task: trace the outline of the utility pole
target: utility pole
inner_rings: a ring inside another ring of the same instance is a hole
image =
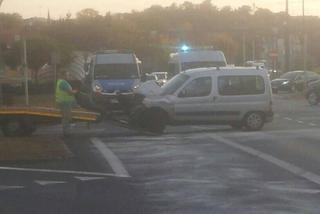
[[[307,45],[308,39],[306,31],[305,14],[305,2],[306,1],[302,0],[302,6],[303,22],[303,67],[305,83],[304,86],[305,88],[303,89],[307,89],[307,85],[308,83],[306,69],[307,71]]]
[[[0,80],[0,105],[4,103],[3,100],[3,93],[2,88],[1,77]],[[0,63],[2,63],[2,54],[1,45],[0,46]],[[0,9],[1,7],[1,6],[3,2],[3,0],[0,0]],[[0,29],[1,31],[1,27]],[[1,41],[0,43],[1,44]]]
[[[302,0],[302,5],[303,21],[303,68],[305,72],[307,69],[307,45],[308,39],[306,31],[305,14],[305,2],[306,1]]]
[[[243,65],[245,65],[247,59],[246,52],[246,34],[245,30],[243,30],[242,35],[242,53],[243,61]]]
[[[26,38],[27,37],[23,36],[23,67],[25,79],[25,100],[27,107],[29,104],[29,77],[28,72],[27,55],[27,51]]]
[[[288,0],[286,0],[286,13],[285,28],[285,60],[285,72],[288,72],[290,69],[290,42],[289,25],[289,4]]]

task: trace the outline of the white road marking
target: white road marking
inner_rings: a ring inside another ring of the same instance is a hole
[[[200,130],[204,130],[204,127],[198,126],[191,126],[192,129]]]
[[[173,182],[178,182],[189,183],[204,184],[211,184],[215,182],[211,180],[192,179],[168,179],[168,181]]]
[[[317,126],[317,125],[313,123],[309,123],[310,126]]]
[[[0,185],[0,191],[6,190],[19,189],[26,188],[23,186],[10,186]]]
[[[76,174],[80,175],[97,176],[106,176],[117,177],[117,175],[110,173],[91,172],[81,171],[62,170],[41,169],[27,168],[25,168],[7,167],[0,167],[0,170],[15,171],[31,172],[48,173],[66,174]]]
[[[51,181],[39,180],[35,180],[34,182],[42,186],[51,185],[60,184],[64,184],[68,182],[63,181]]]
[[[114,172],[118,177],[130,177],[129,173],[127,171],[119,158],[99,139],[97,138],[92,138],[91,140],[93,144],[101,153],[106,160],[110,165]]]
[[[288,117],[286,117],[283,119],[290,121],[294,120],[293,119]]]
[[[284,161],[265,153],[259,151],[249,147],[241,145],[228,139],[215,135],[207,135],[210,137],[215,140],[225,144],[236,149],[240,150],[244,152],[262,159],[275,165],[298,176],[302,177],[310,181],[319,185],[320,185],[320,176],[316,174],[305,170],[290,163]]]
[[[298,123],[303,124],[305,123],[302,121],[297,120]]]
[[[303,193],[312,194],[316,194],[320,193],[320,190],[318,189],[306,189],[292,188],[280,186],[271,186],[266,188],[273,190],[285,191],[290,192]]]
[[[73,177],[81,181],[86,181],[99,180],[106,179],[106,177],[84,177],[77,176]]]

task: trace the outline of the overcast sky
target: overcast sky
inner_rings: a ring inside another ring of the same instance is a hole
[[[132,10],[141,10],[155,4],[159,4],[165,6],[167,6],[174,2],[180,4],[186,0],[4,0],[0,11],[9,13],[16,12],[23,15],[26,18],[37,16],[46,17],[49,9],[52,17],[56,18],[63,17],[69,12],[73,15],[82,9],[87,8],[92,8],[98,10],[102,15],[109,11],[113,13],[118,12],[128,12]],[[242,5],[248,5],[253,6],[254,4],[258,7],[267,8],[273,11],[281,11],[285,10],[285,0],[212,0],[212,3],[220,8],[224,6],[229,5],[236,8]],[[320,0],[305,0],[305,11],[306,15],[315,15],[320,16]],[[289,0],[290,14],[295,15],[302,14],[302,0]],[[189,0],[190,2],[199,3],[204,0]]]

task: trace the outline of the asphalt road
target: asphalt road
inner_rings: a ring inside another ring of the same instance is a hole
[[[72,158],[65,160],[6,163],[0,163],[0,213],[110,213],[175,213],[180,214],[197,213],[201,214],[224,213],[254,214],[259,213],[307,213],[318,214],[320,209],[320,106],[309,106],[305,100],[295,95],[282,94],[274,96],[274,110],[276,114],[273,123],[267,124],[262,131],[256,132],[235,131],[226,126],[195,126],[169,127],[163,136],[153,136],[108,124],[94,125],[90,131],[79,125],[76,137],[64,140],[73,154]],[[40,130],[37,134],[49,136],[59,134],[59,127],[51,127]]]

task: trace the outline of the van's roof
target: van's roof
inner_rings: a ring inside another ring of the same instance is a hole
[[[182,52],[174,53],[170,54],[170,62],[173,62],[178,61],[183,63],[184,62],[198,62],[215,61],[219,61],[226,62],[226,59],[223,52],[218,50],[191,50],[186,52]]]
[[[207,74],[212,72],[220,74],[233,75],[237,74],[242,75],[247,75],[258,74],[263,76],[267,76],[267,70],[263,69],[261,69],[254,67],[235,67],[231,66],[233,67],[224,67],[216,68],[218,67],[208,68],[199,68],[187,70],[182,73],[193,76],[198,76],[207,75]]]

